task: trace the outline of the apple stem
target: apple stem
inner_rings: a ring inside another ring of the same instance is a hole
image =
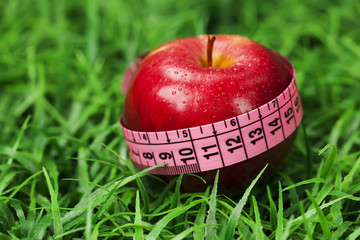
[[[207,67],[212,67],[212,54],[214,42],[216,38],[214,35],[209,34],[208,36],[207,49]]]

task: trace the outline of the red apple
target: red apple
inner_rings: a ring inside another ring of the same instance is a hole
[[[216,41],[209,41],[208,36],[202,36],[179,39],[164,44],[149,53],[138,65],[127,90],[124,106],[123,123],[128,129],[142,131],[162,131],[193,127],[224,120],[247,112],[269,102],[280,94],[290,83],[292,76],[288,65],[277,54],[258,43],[246,37],[235,35],[216,35]],[[276,166],[285,156],[293,142],[295,134],[290,137],[274,148],[254,158],[220,170],[219,188],[228,189],[237,188],[241,185],[246,186],[267,163],[272,167]],[[183,184],[185,190],[197,190],[206,187],[200,181],[193,177],[188,176],[184,181],[191,181],[190,189]],[[199,174],[211,183],[217,171],[210,171]]]
[[[146,53],[142,53],[130,66],[125,73],[124,76],[122,84],[122,91],[125,95],[126,94],[129,84],[130,83],[132,79],[134,74],[145,57],[147,56],[148,52],[144,52]]]

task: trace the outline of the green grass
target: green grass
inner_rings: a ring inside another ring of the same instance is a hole
[[[327,1],[323,0],[311,1],[250,1],[136,0],[38,1],[2,0],[0,6],[0,239],[193,239],[360,239],[360,231],[360,6],[357,0]],[[123,74],[129,64],[141,53],[172,39],[205,33],[241,34],[250,37],[288,57],[295,66],[305,114],[303,123],[291,152],[276,172],[265,182],[253,186],[244,193],[228,196],[217,193],[216,185],[201,193],[189,194],[180,192],[181,177],[167,185],[144,172],[139,172],[132,167],[118,122],[124,99],[120,89]]]

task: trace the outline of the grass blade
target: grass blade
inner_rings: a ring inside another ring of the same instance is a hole
[[[233,210],[228,220],[227,224],[222,233],[222,239],[232,239],[234,238],[236,225],[241,215],[243,207],[244,207],[246,203],[251,191],[267,167],[267,164],[263,169],[252,182],[248,188],[246,190],[242,197]]]
[[[180,198],[180,189],[182,181],[183,175],[182,173],[178,178],[177,181],[175,189],[175,191],[171,200],[170,210],[171,209],[175,208],[181,205]]]
[[[259,210],[256,199],[253,195],[252,197],[252,201],[254,209],[255,219],[255,224],[254,233],[255,239],[261,240],[264,239],[264,234],[262,225],[260,215]]]
[[[346,192],[349,188],[350,185],[353,181],[355,175],[360,169],[360,157],[359,157],[354,165],[350,171],[345,177],[341,185],[341,191],[342,191]]]
[[[326,162],[325,163],[322,169],[320,169],[320,178],[326,178],[326,176],[328,176],[330,170],[333,165],[334,162],[336,157],[337,152],[337,148],[336,146],[331,144],[327,144],[321,151],[320,149],[319,155],[323,154],[328,148],[332,147],[332,148]]]
[[[63,227],[62,222],[59,205],[58,206],[57,196],[54,190],[49,176],[45,168],[43,166],[43,171],[45,176],[49,191],[51,199],[51,205],[53,221],[54,230],[54,234],[55,236],[59,235],[63,233]]]
[[[33,179],[35,178],[43,172],[41,171],[39,171],[35,173],[22,182],[20,185],[16,186],[12,192],[9,196],[9,198],[13,198],[16,194],[18,192]]]
[[[219,169],[216,174],[212,192],[210,198],[210,203],[209,207],[208,216],[206,220],[206,225],[208,225],[205,229],[205,239],[210,240],[216,239],[216,229],[217,221],[215,217],[216,209],[216,200],[218,184],[219,173]]]
[[[193,232],[194,232],[199,228],[203,228],[207,226],[205,225],[196,225],[192,227],[185,230],[179,234],[175,236],[175,237],[171,239],[174,240],[180,240],[185,238]]]
[[[328,182],[328,183],[325,184],[321,189],[317,195],[315,199],[316,203],[319,205],[329,194],[333,188],[334,187],[333,184]]]
[[[292,216],[291,214],[289,221],[286,223],[284,231],[282,235],[282,240],[286,240],[289,239],[290,231],[291,226],[292,226],[291,222],[294,218],[293,214]]]
[[[310,140],[307,133],[306,128],[304,120],[301,124],[301,127],[303,131],[305,145],[306,153],[306,165],[305,163],[306,169],[306,178],[311,178],[313,170],[313,161],[311,153],[311,145]]]
[[[313,239],[312,236],[312,232],[309,227],[308,223],[307,223],[304,211],[304,206],[302,200],[299,205],[300,210],[303,222],[304,227],[306,232],[306,237],[308,240],[312,240]]]
[[[22,236],[26,236],[28,231],[29,231],[28,223],[27,223],[24,212],[22,208],[19,203],[17,203],[13,205],[13,207],[15,210],[19,220],[19,224],[22,226],[21,229],[21,234]]]
[[[356,240],[360,238],[358,238],[360,235],[360,227],[356,227],[358,228],[345,239],[348,240]]]
[[[205,202],[203,202],[200,207],[200,209],[199,209],[194,223],[195,223],[196,226],[200,226],[204,224],[205,222],[206,211],[207,203]],[[194,232],[193,237],[195,240],[200,240],[204,239],[204,228],[195,228]],[[208,187],[205,192],[204,195],[204,199],[208,198],[210,188]]]
[[[135,224],[140,225],[142,224],[141,215],[140,202],[139,191],[136,192],[135,210]],[[144,239],[143,232],[143,228],[141,227],[135,227],[135,231],[134,240],[142,240]]]
[[[275,230],[277,226],[277,212],[275,204],[272,198],[269,186],[267,186],[267,192],[269,201],[270,213],[270,224],[272,231],[276,231]]]
[[[10,236],[8,235],[10,234],[6,234],[6,235],[0,232],[0,239],[5,240],[13,240],[15,239]]]
[[[93,210],[91,201],[89,202],[88,203],[88,204],[86,216],[85,231],[84,230],[85,239],[91,239],[91,231],[93,228],[92,220]]]
[[[323,233],[328,239],[331,238],[331,232],[328,225],[328,221],[327,221],[325,216],[315,199],[307,189],[306,192],[306,193],[308,197],[311,201],[315,209],[320,222],[320,223]]]
[[[33,230],[32,228],[33,232],[32,238],[35,239],[44,239],[45,234],[48,232],[48,228],[49,228],[52,222],[53,218],[51,213],[49,213],[44,216],[42,216],[42,210],[34,223]],[[53,238],[58,239],[56,236]]]
[[[15,221],[13,217],[12,213],[8,207],[1,198],[0,201],[0,232],[6,232],[10,231],[15,224]]]
[[[293,184],[287,187],[282,190],[283,192],[297,187],[313,183],[321,183],[325,182],[325,180],[321,178],[313,178],[311,179],[303,180],[303,181]]]
[[[192,233],[195,229],[195,227],[190,227],[192,228],[189,228],[185,230],[184,231],[177,235],[173,238],[171,239],[174,240],[181,240],[185,238]]]
[[[143,199],[144,209],[143,209],[145,213],[147,213],[149,209],[149,198],[147,192],[143,183],[141,179],[140,178],[136,178],[135,180],[137,184],[138,184],[142,199]],[[118,159],[122,161],[131,172],[132,174],[136,174],[136,172],[130,163],[121,157],[118,153],[108,146],[106,145],[104,145],[109,151],[115,155]]]
[[[27,116],[23,124],[22,125],[22,126],[18,135],[12,148],[12,151],[15,152],[17,151],[15,150],[17,150],[24,133],[27,129],[30,121],[31,120],[31,116]],[[7,162],[7,164],[12,164],[13,160],[13,158],[9,158]]]
[[[279,196],[278,209],[277,226],[276,231],[276,235],[275,239],[278,240],[283,239],[283,193],[281,184],[279,181]]]
[[[97,189],[92,193],[87,196],[83,199],[77,204],[76,204],[74,208],[79,209],[86,209],[89,201],[93,201],[93,206],[97,206],[99,204],[103,203],[104,199],[108,196],[109,196],[109,192],[101,188],[100,188],[98,189]],[[114,190],[117,189],[113,187],[115,187],[120,188],[125,185],[147,174],[147,172],[158,167],[165,165],[166,164],[161,164],[154,166],[136,173],[136,174],[127,177],[110,184],[105,188]],[[66,224],[65,229],[69,228],[72,224],[71,223],[72,221],[76,221],[78,217],[80,217],[84,212],[84,210],[80,210],[76,211],[72,211],[64,215],[63,219],[63,223]]]
[[[154,227],[151,231],[146,237],[146,240],[156,240],[160,234],[164,229],[168,223],[172,220],[185,212],[189,209],[201,203],[204,200],[198,200],[196,201],[195,201],[186,206],[182,206],[176,209],[170,213],[166,215],[156,223]]]
[[[331,240],[334,240],[341,239],[343,235],[353,223],[348,221],[344,222],[343,222],[338,229],[334,232],[333,232]]]

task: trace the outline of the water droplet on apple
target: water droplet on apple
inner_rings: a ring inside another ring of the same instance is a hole
[[[187,95],[190,93],[186,92],[183,94]]]
[[[253,65],[251,63],[247,66],[251,67]]]
[[[173,90],[172,95],[175,95],[176,93],[176,91],[174,91]]]
[[[178,74],[178,71],[174,71],[174,74]]]
[[[184,74],[184,76],[187,76],[187,74]]]
[[[182,104],[186,104],[186,101],[182,101]]]
[[[177,89],[180,91],[182,91],[182,88],[180,87]]]

